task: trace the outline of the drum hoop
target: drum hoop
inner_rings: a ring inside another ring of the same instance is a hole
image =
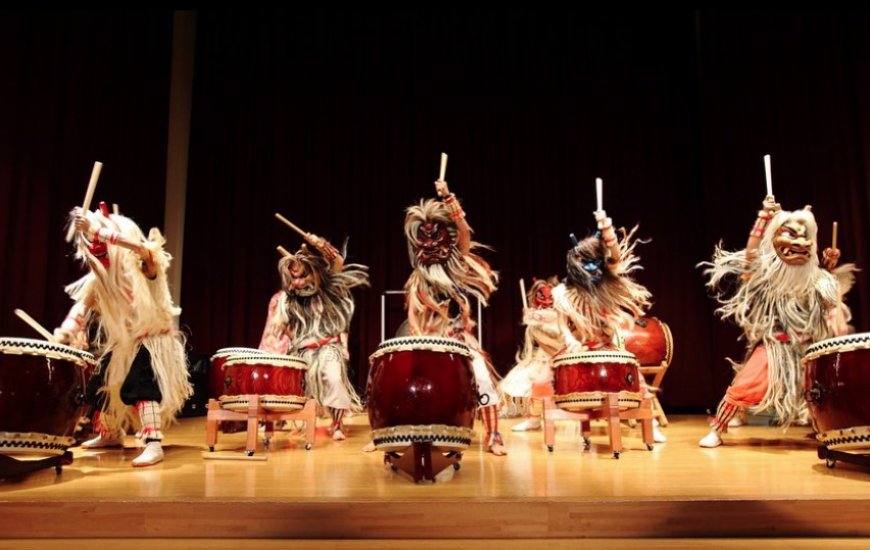
[[[214,353],[210,359],[212,361],[220,357],[230,357],[234,355],[239,355],[243,354],[247,355],[252,354],[265,354],[265,352],[254,348],[232,347],[225,348],[221,348]]]
[[[307,362],[301,358],[290,356],[279,356],[264,354],[259,354],[243,355],[230,355],[223,365],[224,367],[235,366],[241,364],[264,365],[282,368],[293,368],[301,370],[306,370],[310,367]]]
[[[832,338],[820,341],[812,345],[808,348],[802,361],[806,362],[828,354],[854,351],[865,349],[870,349],[870,333],[859,333]]]
[[[466,344],[457,340],[450,338],[430,336],[413,336],[409,337],[401,337],[389,339],[381,342],[375,352],[371,354],[370,361],[373,361],[379,357],[389,353],[404,351],[431,351],[443,353],[453,353],[472,358],[471,350]]]
[[[600,351],[591,351],[561,354],[554,357],[553,361],[554,367],[558,367],[580,363],[586,363],[590,364],[599,363],[616,363],[633,365],[639,367],[639,363],[634,355],[630,352],[619,350],[604,350]]]
[[[80,350],[61,344],[41,340],[21,338],[2,337],[0,341],[0,352],[15,355],[22,355],[41,356],[73,362],[83,368],[96,363],[95,356],[88,352]]]
[[[12,432],[4,431],[0,433],[0,451],[27,454],[43,454],[56,455],[63,454],[67,448],[75,444],[75,439],[71,437],[34,432]]]
[[[666,345],[666,356],[664,362],[666,366],[670,366],[671,362],[672,362],[674,350],[672,333],[669,326],[665,322],[660,320],[656,318],[662,328],[665,337]]]

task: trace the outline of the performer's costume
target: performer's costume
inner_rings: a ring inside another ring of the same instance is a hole
[[[344,256],[324,240],[309,235],[309,239],[318,251],[312,253],[304,243],[298,252],[284,257],[279,261],[278,268],[282,281],[282,290],[275,294],[270,301],[267,319],[259,348],[270,353],[298,355],[310,365],[306,375],[306,393],[331,413],[333,438],[338,440],[345,439],[346,428],[342,421],[348,411],[358,412],[362,409],[360,399],[348,377],[347,370],[347,341],[354,305],[351,289],[363,285],[368,286],[368,267],[357,264],[344,264]]]
[[[412,335],[433,335],[454,338],[467,344],[474,354],[472,365],[479,395],[480,412],[487,431],[486,445],[496,455],[506,454],[498,430],[498,408],[500,397],[495,381],[499,380],[489,358],[472,333],[476,324],[471,318],[471,295],[484,305],[497,286],[497,275],[483,258],[473,252],[482,245],[471,240],[472,231],[465,219],[465,215],[454,194],[447,194],[445,182],[436,182],[436,187],[443,185],[439,190],[441,200],[427,199],[407,209],[404,227],[410,262],[414,270],[405,285],[409,327]]]
[[[618,327],[628,325],[641,316],[651,307],[651,294],[647,288],[633,280],[632,273],[640,269],[639,258],[633,253],[637,242],[634,237],[637,227],[628,232],[622,229],[622,240],[618,239],[611,220],[604,211],[596,211],[595,215],[599,232],[576,243],[567,253],[567,278],[553,290],[554,306],[558,314],[559,324],[568,351],[573,352],[609,348],[624,349],[624,344]],[[665,442],[665,438],[654,421],[654,439],[658,442]],[[640,381],[644,395],[652,396],[642,375]]]
[[[84,449],[120,445],[120,438],[132,424],[133,416],[128,406],[135,406],[141,426],[137,436],[146,443],[144,452],[132,462],[134,466],[146,466],[162,460],[162,428],[172,422],[192,392],[182,337],[174,327],[172,318],[181,312],[172,302],[166,277],[171,258],[163,248],[165,241],[158,228],[152,228],[147,238],[132,219],[110,212],[102,202],[98,211],[90,212],[74,211],[74,222],[78,230],[76,255],[91,271],[65,289],[76,303],[55,334],[60,341],[83,347],[87,345],[87,325],[93,321],[99,324],[93,345],[100,353],[100,367],[89,383],[88,397],[96,398],[100,411],[95,417],[95,427],[100,435],[83,444]]]
[[[526,420],[513,426],[513,431],[537,430],[541,428],[542,402],[543,398],[553,395],[553,380],[552,357],[564,348],[564,342],[558,320],[558,314],[553,308],[552,290],[558,283],[556,277],[546,280],[536,280],[529,290],[527,298],[531,307],[524,309],[523,322],[526,328],[523,346],[517,355],[517,363],[508,373],[501,382],[501,389],[507,398],[529,400],[529,411]]]
[[[850,312],[841,299],[852,285],[855,267],[852,263],[836,268],[839,252],[831,249],[825,251],[825,269],[819,267],[816,238],[817,224],[809,207],[793,212],[783,211],[769,196],[752,230],[746,250],[728,252],[717,246],[712,262],[702,263],[709,278],[708,287],[717,291],[727,276],[735,276],[739,285],[733,295],[716,294],[720,304],[717,312],[723,319],[732,319],[744,332],[748,350],[742,363],[732,362],[736,371],[735,378],[718,407],[711,432],[699,442],[702,447],[715,447],[721,444],[720,433],[727,431],[728,423],[740,410],[761,411],[773,409],[781,423],[786,426],[798,418],[803,407],[803,371],[801,360],[807,347],[816,341],[845,333]]]

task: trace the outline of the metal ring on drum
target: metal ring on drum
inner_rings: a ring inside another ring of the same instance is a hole
[[[621,350],[595,350],[561,354],[554,357],[554,380],[555,392],[554,401],[557,406],[565,410],[574,412],[601,407],[605,404],[608,394],[616,394],[620,409],[638,408],[642,400],[638,360],[632,353]]]
[[[301,357],[260,353],[246,355],[232,355],[221,365],[226,377],[229,381],[225,394],[219,397],[221,408],[242,413],[248,410],[250,395],[258,395],[260,407],[268,411],[285,412],[300,410],[304,407],[306,400],[304,388],[304,378],[309,364]]]

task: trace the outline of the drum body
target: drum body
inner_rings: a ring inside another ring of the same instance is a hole
[[[803,360],[805,367],[805,395],[818,439],[827,447],[834,450],[862,450],[866,453],[870,451],[870,393],[870,333],[861,333],[819,341],[808,348]]]
[[[632,353],[621,350],[597,350],[561,354],[554,357],[554,370],[555,404],[564,410],[575,411],[600,407],[606,402],[607,395],[612,393],[616,394],[621,409],[638,408],[641,402],[638,362]]]
[[[669,366],[673,356],[673,341],[670,329],[667,324],[654,317],[642,317],[631,322],[629,326],[623,328],[624,345],[626,350],[634,354],[640,366]]]
[[[93,372],[96,362],[93,355],[70,347],[41,340],[0,337],[0,454],[61,455],[75,442],[73,436],[80,418],[86,411],[84,393],[88,375]]]
[[[279,412],[293,411],[302,409],[306,401],[304,387],[304,379],[308,366],[307,362],[298,357],[292,356],[256,353],[248,355],[241,354],[233,355],[226,359],[221,367],[225,374],[226,381],[224,394],[219,399],[221,406],[226,409],[241,412],[247,411],[249,403],[248,395],[259,395],[260,405],[263,409]]]
[[[211,357],[209,373],[209,397],[215,399],[225,394],[228,387],[231,382],[227,377],[224,371],[223,366],[227,359],[235,355],[251,355],[263,353],[259,350],[251,348],[237,347],[221,348]]]
[[[478,398],[471,365],[472,357],[471,350],[464,343],[448,338],[421,336],[395,338],[384,341],[370,357],[369,381],[367,388],[367,406],[373,441],[377,448],[386,451],[403,449],[415,442],[429,441],[438,446],[450,450],[466,449],[472,440],[474,415],[478,404]]]

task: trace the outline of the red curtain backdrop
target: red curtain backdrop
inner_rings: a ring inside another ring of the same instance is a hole
[[[163,212],[171,34],[171,11],[141,13],[41,12],[7,12],[0,14],[0,66],[4,72],[0,84],[0,205],[0,334],[27,337],[39,337],[12,314],[15,307],[24,309],[51,330],[62,321],[71,303],[62,287],[80,276],[82,270],[71,257],[72,247],[64,241],[67,212],[82,203],[94,161],[105,163],[93,202],[118,203],[123,213],[134,218],[146,229],[163,224]]]
[[[569,232],[584,235],[593,228],[594,177],[605,179],[605,207],[618,225],[640,224],[639,235],[652,240],[639,248],[645,270],[638,276],[655,294],[653,313],[671,325],[677,352],[661,398],[667,408],[701,410],[715,405],[732,376],[723,357],[740,355],[739,330],[716,319],[696,263],[709,259],[717,240],[732,248],[742,247],[764,193],[762,154],[772,153],[776,197],[789,209],[813,203],[823,246],[830,242],[830,222],[838,220],[843,258],[868,267],[868,153],[870,149],[870,16],[857,12],[659,10],[618,12],[410,11],[368,14],[202,11],[198,21],[182,304],[193,350],[207,353],[224,346],[257,345],[269,296],[278,289],[275,245],[297,248],[300,238],[272,218],[275,210],[336,244],[349,237],[350,260],[371,266],[372,288],[359,291],[351,341],[353,378],[364,388],[368,355],[380,340],[380,294],[402,286],[410,270],[402,234],[403,208],[432,194],[441,150],[451,155],[446,177],[464,205],[478,240],[494,247],[488,257],[503,281],[484,317],[484,342],[504,374],[510,367],[522,335],[517,278],[563,274]],[[79,273],[62,238],[65,213],[81,200],[93,160],[106,162],[97,198],[117,203],[145,227],[162,224],[172,12],[6,14],[0,20],[0,115],[0,193],[4,205],[0,228],[0,328],[3,334],[30,335],[10,311],[19,306],[53,327],[69,304],[61,288]],[[858,331],[870,331],[870,289],[864,272],[849,298]],[[401,299],[388,299],[388,333],[401,321]]]

